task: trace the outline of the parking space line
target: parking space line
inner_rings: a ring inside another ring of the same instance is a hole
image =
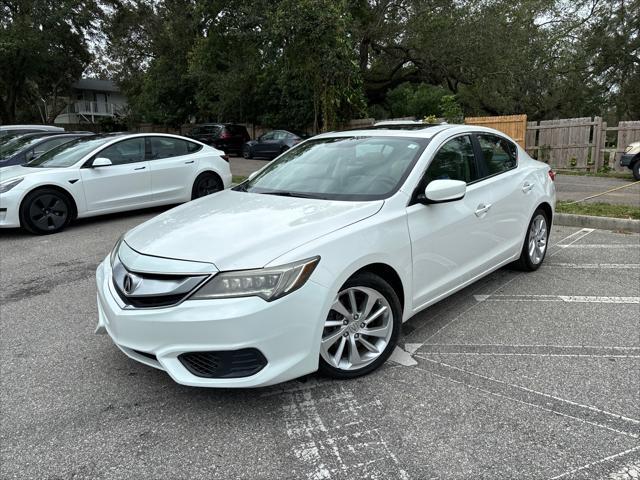
[[[580,248],[584,248],[584,249],[588,248],[607,249],[621,249],[636,248],[640,248],[640,244],[569,244],[565,245],[558,245],[561,249],[570,248],[575,249]]]
[[[553,246],[560,247],[553,252],[549,252],[548,256],[551,257],[555,255],[564,249],[569,247],[573,245],[580,240],[585,237],[592,233],[595,229],[588,228],[584,228],[566,237],[561,240]],[[569,240],[572,240],[568,243],[564,243]]]
[[[555,348],[578,349],[601,349],[624,350],[640,350],[640,347],[634,346],[603,346],[581,345],[560,345],[538,344],[517,344],[513,345],[501,344],[429,344],[430,347],[496,347],[525,348],[530,347],[534,348],[538,347],[543,348]]]
[[[466,375],[480,378],[487,381],[522,391],[533,395],[540,396],[565,404],[583,409],[620,421],[640,425],[640,420],[635,419],[618,414],[610,412],[591,406],[582,404],[575,402],[542,392],[531,389],[520,385],[514,384],[457,367],[443,362],[439,362],[416,354],[415,356],[432,364],[462,373]],[[605,428],[610,429],[638,439],[639,435],[634,433],[615,430],[606,425],[595,424]],[[589,423],[587,420],[579,418],[579,420]],[[508,398],[512,398],[505,395]],[[421,370],[430,371],[423,369]]]
[[[626,347],[621,348],[611,347],[565,346],[522,345],[518,346],[508,345],[491,345],[430,344],[422,346],[421,355],[457,355],[500,356],[522,356],[545,357],[571,357],[604,358],[640,358],[640,347]],[[409,352],[412,343],[404,346]]]
[[[554,302],[577,303],[592,303],[625,304],[640,304],[640,297],[606,296],[583,296],[575,295],[571,296],[563,295],[541,295],[513,294],[511,295],[493,294],[491,295],[473,295],[477,302],[483,302],[487,301],[496,302],[496,301],[503,302]]]
[[[548,268],[550,267],[555,268],[582,269],[640,269],[640,264],[635,263],[631,264],[608,263],[596,264],[587,264],[565,263],[545,263],[543,267]]]
[[[599,464],[606,463],[639,450],[640,450],[640,446],[637,446],[618,453],[601,459],[593,462],[588,463],[582,466],[563,473],[559,475],[553,477],[548,480],[558,480],[567,476],[590,468]]]

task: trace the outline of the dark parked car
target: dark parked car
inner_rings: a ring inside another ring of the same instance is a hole
[[[49,132],[43,133],[25,134],[1,146],[0,147],[0,167],[23,164],[38,157],[46,151],[80,137],[94,135],[90,132],[72,132],[62,133]]]
[[[272,159],[303,140],[308,136],[283,130],[275,130],[264,134],[256,140],[250,141],[244,144],[243,154],[244,158],[250,159],[256,157]]]
[[[46,125],[4,125],[0,127],[0,139],[10,135],[22,133],[45,132],[64,132],[64,128]]]
[[[238,154],[242,152],[243,145],[251,139],[245,127],[241,125],[231,124],[204,124],[194,128],[188,136],[194,139],[223,151],[226,153],[232,152]]]

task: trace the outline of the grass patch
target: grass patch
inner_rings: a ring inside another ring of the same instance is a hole
[[[635,180],[630,170],[628,174],[627,172],[620,172],[612,171],[604,173],[605,172],[590,172],[575,170],[569,170],[560,169],[556,170],[555,169],[556,173],[561,175],[578,176],[602,177],[607,178],[616,178],[630,180]]]
[[[640,220],[640,207],[629,206],[625,205],[615,205],[604,203],[580,203],[570,205],[571,201],[558,201],[556,205],[556,212],[562,213],[609,217]]]
[[[245,176],[237,175],[233,175],[232,178],[232,183],[233,183],[237,184],[242,182],[248,178]]]

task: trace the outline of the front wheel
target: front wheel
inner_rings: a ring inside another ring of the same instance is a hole
[[[20,218],[22,227],[32,233],[41,235],[46,234],[56,233],[63,229],[70,222],[72,215],[72,209],[71,202],[67,195],[55,189],[44,188],[32,192],[27,195],[23,201],[20,208]]]
[[[247,159],[251,159],[253,158],[253,154],[251,149],[249,146],[245,146],[243,149],[242,154],[243,158]]]
[[[522,270],[529,271],[535,271],[540,267],[546,255],[549,232],[547,216],[543,209],[539,208],[534,212],[528,228],[526,237],[520,257],[515,265]]]
[[[224,187],[219,177],[211,172],[206,172],[199,175],[196,179],[192,188],[192,199],[198,198],[223,190]]]
[[[632,172],[635,179],[636,180],[640,180],[640,158],[638,158],[635,162],[632,167]]]
[[[368,374],[383,364],[393,351],[398,339],[402,317],[400,302],[395,292],[388,283],[376,275],[369,273],[360,273],[349,279],[338,293],[325,321],[321,342],[319,371],[329,377],[344,379],[353,378]]]

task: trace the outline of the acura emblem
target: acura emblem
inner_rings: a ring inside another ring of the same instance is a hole
[[[126,294],[130,294],[134,292],[138,286],[140,282],[140,278],[128,273],[124,276],[123,283],[123,289]]]

